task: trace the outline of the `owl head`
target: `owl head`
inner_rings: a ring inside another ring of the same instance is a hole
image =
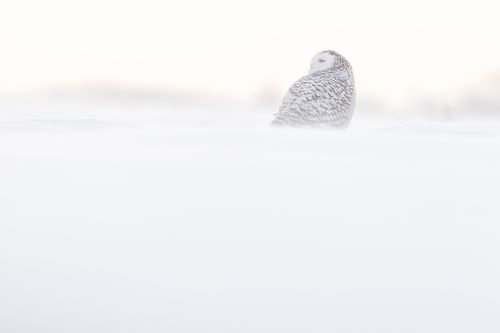
[[[312,57],[309,73],[310,74],[332,68],[337,69],[341,69],[339,70],[350,68],[349,64],[345,58],[337,52],[328,50],[317,53],[313,58]]]

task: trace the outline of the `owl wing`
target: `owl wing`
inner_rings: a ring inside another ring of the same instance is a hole
[[[306,101],[311,101],[315,99],[315,97],[312,88],[313,84],[313,80],[309,76],[305,76],[294,83],[287,92],[282,101],[280,106],[279,111],[275,116],[286,112],[291,109],[294,105],[302,103]]]
[[[290,105],[294,103],[297,97],[293,95],[292,94],[289,89],[286,94],[282,100],[278,113],[283,111],[289,108]]]
[[[290,105],[287,109],[280,112],[278,114],[273,122],[276,125],[285,124],[295,126],[334,127],[342,126],[348,118],[347,116],[347,112],[339,112],[339,111],[335,102],[329,99],[318,99],[303,103],[295,103]]]
[[[283,99],[280,109],[272,124],[278,125],[283,124],[299,126],[303,125],[314,126],[323,126],[327,127],[332,126],[337,127],[341,126],[349,120],[349,101],[345,101],[345,90],[342,85],[333,78],[328,80],[317,80],[306,77],[296,82],[289,90]]]

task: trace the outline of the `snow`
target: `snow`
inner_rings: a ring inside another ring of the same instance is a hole
[[[370,332],[498,332],[500,328],[500,266],[498,258],[500,235],[500,123],[492,121],[433,122],[410,120],[374,119],[357,113],[349,130],[339,132],[269,128],[273,109],[260,107],[135,104],[64,102],[4,103],[0,115],[0,332]]]

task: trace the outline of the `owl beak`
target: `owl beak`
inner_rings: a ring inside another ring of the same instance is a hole
[[[326,61],[323,59],[319,59],[320,64],[321,63],[324,63]]]

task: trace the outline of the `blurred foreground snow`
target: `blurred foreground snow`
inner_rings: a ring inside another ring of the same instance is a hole
[[[456,122],[438,123],[373,121],[356,114],[350,130],[337,132],[268,128],[273,111],[248,109],[166,110],[156,106],[142,107],[29,103],[4,107],[0,112],[0,332],[229,332],[498,332],[500,328],[500,223],[500,122]]]

